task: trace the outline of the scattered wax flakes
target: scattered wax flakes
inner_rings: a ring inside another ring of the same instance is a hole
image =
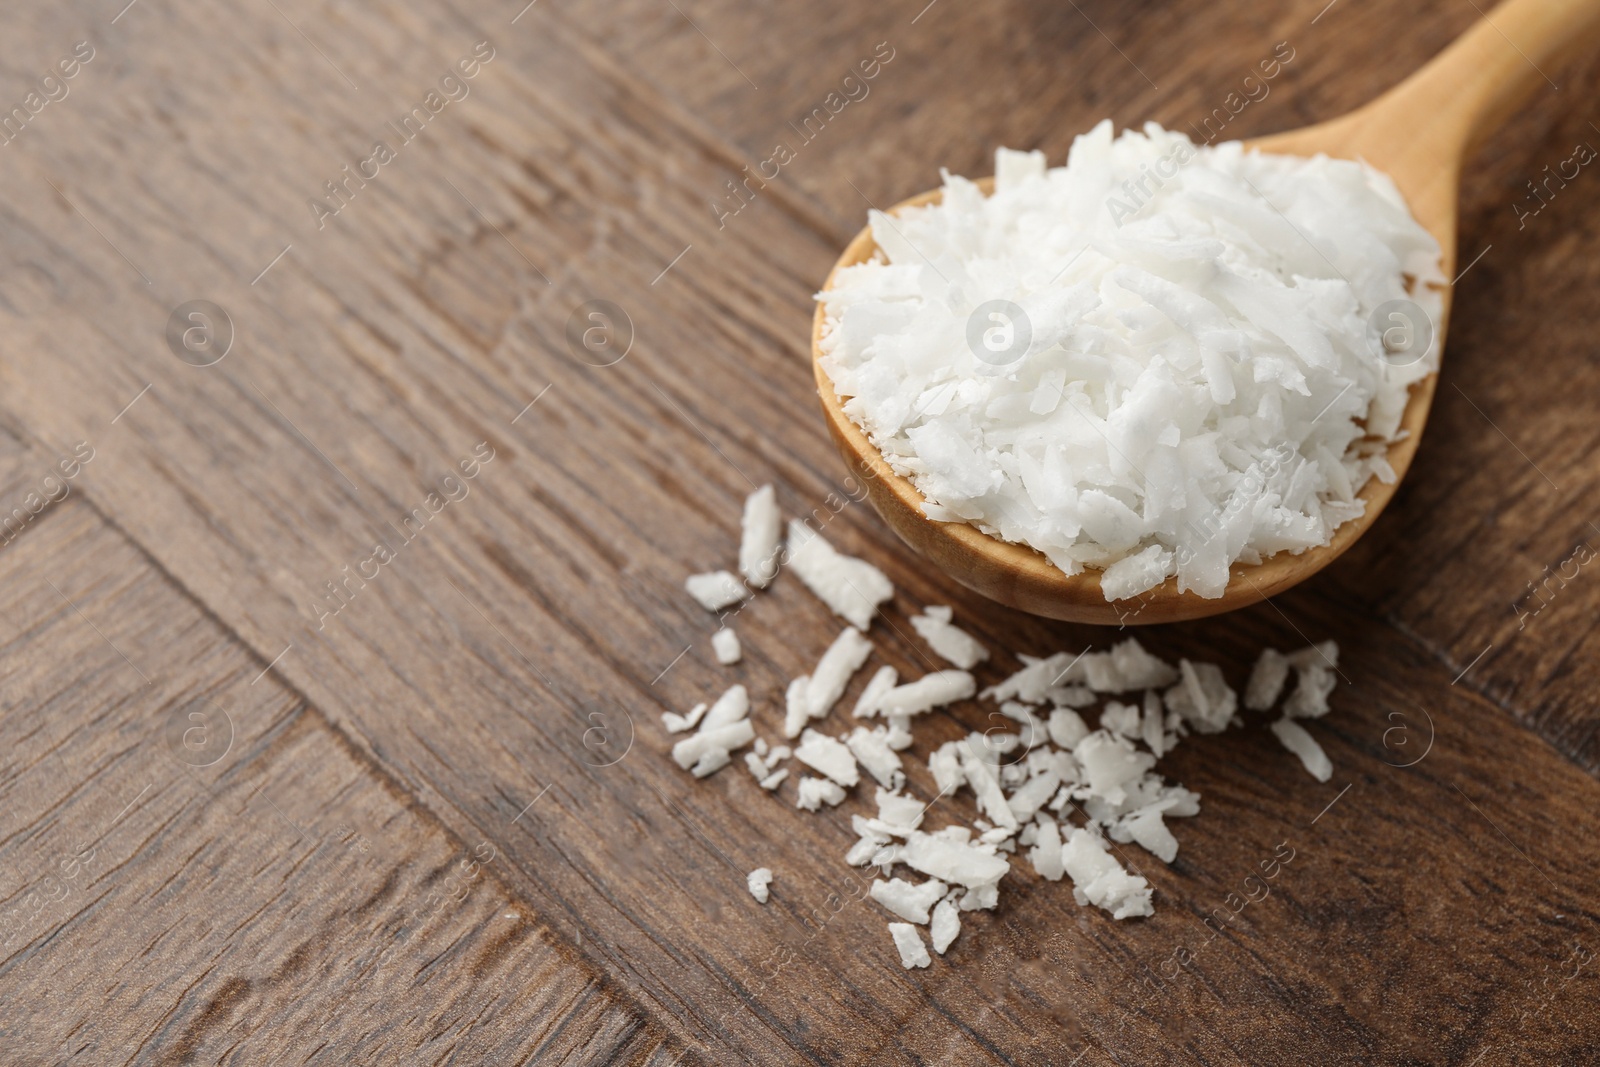
[[[789,567],[805,585],[835,613],[863,632],[868,628],[879,605],[893,596],[893,585],[880,570],[866,561],[839,553],[823,537],[798,520],[791,520],[788,527]]]
[[[1130,838],[1165,862],[1170,863],[1176,858],[1178,847],[1177,839],[1165,825],[1160,811],[1152,808],[1143,810],[1125,821],[1122,825]]]
[[[1307,730],[1289,718],[1283,718],[1271,724],[1272,731],[1286,749],[1298,757],[1308,772],[1320,782],[1327,782],[1332,776],[1332,764],[1323,749]]]
[[[718,611],[742,600],[748,592],[738,578],[729,571],[720,570],[714,572],[692,575],[685,582],[686,591],[708,611]]]
[[[1276,649],[1264,648],[1255,664],[1246,685],[1244,700],[1245,708],[1254,711],[1264,711],[1270,709],[1282,693],[1291,665],[1288,659]]]
[[[670,712],[663,713],[662,719],[666,729],[670,733],[681,733],[692,729],[697,725],[708,710],[709,705],[703,702],[696,705],[685,716]]]
[[[1115,919],[1153,915],[1150,889],[1145,879],[1128,873],[1110,853],[1102,839],[1087,829],[1073,828],[1063,849],[1063,865],[1074,884],[1074,894],[1080,903],[1089,903],[1109,911]]]
[[[785,738],[797,738],[810,718],[809,688],[810,684],[809,676],[800,676],[789,683],[785,693],[785,717],[783,731]]]
[[[1284,703],[1284,714],[1291,718],[1316,718],[1325,715],[1329,709],[1328,699],[1336,684],[1334,671],[1316,662],[1310,662],[1305,665],[1296,668],[1296,686]]]
[[[930,876],[971,888],[998,881],[1010,868],[1007,860],[977,846],[914,830],[908,837],[902,859],[908,866]]]
[[[924,968],[931,964],[931,958],[925,945],[915,926],[908,923],[888,923],[888,928],[900,957],[902,965],[905,969]]]
[[[742,652],[740,642],[736,633],[730,629],[724,628],[716,631],[712,637],[713,652],[719,664],[724,665],[731,665],[737,663],[741,658]]]
[[[1336,670],[1338,666],[1339,652],[1336,642],[1330,639],[1292,652],[1285,657],[1291,667],[1301,668],[1314,664],[1322,666],[1330,670]]]
[[[1155,757],[1148,753],[1138,751],[1129,740],[1101,729],[1086,736],[1073,750],[1074,759],[1082,766],[1087,777],[1087,788],[1093,794],[1110,799],[1115,804],[1125,795],[1125,787],[1139,778],[1155,764]]]
[[[895,878],[887,880],[875,880],[869,890],[870,897],[888,910],[906,921],[926,925],[930,920],[930,909],[944,897],[948,887],[942,882],[934,878],[919,885]]]
[[[825,653],[810,676],[806,694],[808,716],[813,719],[825,717],[843,693],[853,676],[871,654],[872,645],[857,629],[845,628]]]
[[[890,826],[901,827],[911,830],[917,829],[921,824],[927,805],[915,798],[906,796],[880,787],[876,792],[875,800],[879,811],[878,820]]]
[[[970,670],[990,657],[988,650],[967,632],[952,624],[953,612],[949,606],[930,606],[911,620],[913,628],[939,656],[959,668]]]
[[[1190,733],[1215,733],[1239,723],[1239,698],[1217,665],[1181,659],[1175,668],[1130,638],[1103,650],[1018,657],[1022,668],[979,693],[971,670],[989,658],[988,651],[953,625],[949,607],[927,607],[911,624],[936,652],[956,666],[901,684],[895,667],[880,667],[854,702],[853,718],[882,720],[834,738],[806,725],[830,713],[874,649],[864,628],[891,590],[872,579],[876,567],[812,547],[813,585],[849,622],[810,673],[791,680],[783,697],[783,733],[799,742],[794,748],[755,737],[750,693],[739,683],[682,715],[667,711],[661,718],[668,733],[686,734],[671,749],[675,762],[699,779],[716,772],[748,744],[742,760],[762,791],[775,791],[792,773],[778,765],[792,758],[818,774],[799,776],[795,807],[817,813],[842,804],[867,773],[875,783],[876,816],[849,815],[857,839],[845,855],[846,863],[879,871],[869,890],[874,901],[903,922],[889,924],[907,967],[929,966],[932,959],[915,925],[927,925],[934,953],[943,954],[960,932],[960,912],[994,909],[1013,858],[1026,861],[1044,881],[1072,880],[1075,900],[1121,919],[1152,914],[1152,889],[1113,856],[1114,845],[1136,845],[1168,864],[1176,860],[1179,844],[1167,820],[1199,814],[1200,797],[1154,772],[1156,761]],[[1329,640],[1286,655],[1266,649],[1251,672],[1242,703],[1261,711],[1282,700],[1291,672],[1295,680],[1272,731],[1317,779],[1329,780],[1332,763],[1297,719],[1324,715],[1334,686],[1339,648]],[[927,754],[927,767],[940,791],[929,803],[907,794],[903,753],[914,746],[912,723],[930,711],[975,698],[998,705],[990,717],[1003,725],[946,742]],[[969,788],[979,817],[931,831],[922,829],[931,807]],[[782,524],[753,494],[747,531],[766,552],[771,530]],[[863,579],[884,597],[855,598],[828,584],[827,573]],[[737,637],[725,628],[712,637],[720,662],[738,660]],[[746,879],[753,898],[767,902],[772,871],[760,867]],[[815,534],[790,532],[800,549],[819,543]],[[1098,707],[1098,729],[1090,730],[1079,710]],[[1176,297],[1129,275],[1163,301]],[[895,875],[899,866],[924,876],[919,882]],[[1157,440],[1177,439],[1173,426],[1155,432]]]
[[[1025,782],[1011,794],[1008,800],[1008,808],[1019,822],[1025,821],[1033,818],[1055,794],[1063,781],[1055,770],[1046,769]]]
[[[1237,694],[1227,685],[1219,667],[1209,663],[1195,663],[1183,658],[1179,664],[1181,680],[1165,693],[1165,705],[1201,733],[1215,733],[1226,729],[1232,720],[1237,706]]]
[[[1101,727],[1111,732],[1130,738],[1139,738],[1142,734],[1142,713],[1138,706],[1124,704],[1110,700],[1102,711],[1100,719]]]
[[[700,731],[703,732],[735,722],[746,717],[750,706],[747,688],[741,684],[735,684],[722,694],[706,713],[700,724]]]
[[[690,769],[692,774],[696,778],[703,778],[727,765],[731,758],[729,750],[724,748],[716,747],[706,749]]]
[[[891,789],[898,789],[904,782],[905,776],[902,770],[902,760],[890,746],[887,727],[880,727],[870,730],[865,727],[857,727],[846,739],[846,743],[856,759],[881,786]]]
[[[1090,689],[1098,693],[1115,693],[1166,687],[1179,680],[1180,672],[1165,662],[1147,652],[1135,638],[1129,638],[1104,653],[1088,652],[1078,658],[1077,674],[1083,678]]]
[[[883,697],[895,688],[898,678],[898,673],[894,667],[886,665],[880,668],[873,676],[858,698],[851,715],[856,718],[866,718],[876,716]]]
[[[935,952],[942,955],[960,933],[960,920],[958,906],[951,900],[947,899],[942,901],[934,908],[931,920],[930,937]]]
[[[711,753],[721,751],[721,763],[695,776],[699,777],[725,764],[730,753],[754,739],[754,729],[748,718],[736,722],[709,730],[703,730],[673,745],[672,754],[675,762],[687,770],[695,767]]]
[[[1009,807],[995,768],[989,761],[986,751],[980,755],[980,750],[987,748],[984,735],[972,735],[957,748],[957,757],[966,781],[976,796],[979,810],[1000,826],[1015,830],[1019,824],[1016,817]]]
[[[1031,704],[1043,703],[1051,689],[1064,681],[1077,680],[1068,676],[1075,668],[1075,658],[1064,652],[1040,659],[1025,654],[1018,657],[1025,666],[1000,683],[984,690],[981,696],[998,702],[1011,699]]]
[[[888,715],[888,731],[886,742],[891,750],[900,751],[910,747],[914,739],[910,729],[910,715]]]
[[[846,795],[844,788],[832,780],[802,775],[798,782],[796,807],[804,810],[817,811],[825,804],[829,806],[836,806],[844,800]]]
[[[1050,714],[1046,725],[1051,741],[1060,748],[1073,749],[1090,731],[1081,716],[1075,711],[1068,708],[1055,708]]]
[[[882,697],[879,702],[880,711],[886,715],[916,715],[971,697],[975,691],[975,683],[972,675],[964,670],[945,670],[927,674],[915,681],[897,686]]]
[[[742,533],[739,551],[739,569],[752,588],[761,589],[768,586],[777,573],[782,521],[772,485],[766,485],[751,493],[746,500],[742,517]]]
[[[859,772],[855,758],[848,746],[835,739],[806,728],[799,744],[793,752],[797,760],[820,772],[841,786],[848,787],[854,786],[859,780]]]
[[[1056,822],[1046,816],[1037,821],[1037,831],[1034,836],[1033,845],[1028,855],[1031,863],[1040,876],[1051,881],[1060,881],[1065,871],[1063,860],[1063,845]]]

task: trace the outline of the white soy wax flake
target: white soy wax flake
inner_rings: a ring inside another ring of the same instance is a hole
[[[931,964],[931,957],[915,926],[908,923],[888,923],[888,928],[900,957],[902,965],[905,969],[924,968]]]
[[[807,728],[793,754],[796,759],[845,787],[854,786],[859,780],[859,772],[854,755],[846,744]]]
[[[685,582],[686,591],[708,611],[718,611],[742,600],[748,592],[736,576],[724,569],[713,572],[691,575]]]
[[[1288,676],[1291,665],[1289,659],[1274,648],[1265,648],[1253,668],[1246,686],[1244,701],[1245,707],[1253,711],[1266,711],[1278,700]]]
[[[1308,772],[1320,782],[1327,782],[1332,776],[1332,763],[1320,745],[1309,732],[1291,719],[1286,717],[1272,724],[1271,730],[1285,748],[1297,756]]]
[[[744,719],[749,712],[750,704],[748,693],[744,685],[736,684],[723,693],[711,706],[699,725],[702,733]]]
[[[1111,913],[1114,919],[1148,916],[1153,913],[1150,888],[1144,878],[1128,873],[1109,852],[1103,840],[1089,830],[1073,829],[1063,849],[1062,859],[1065,872],[1073,880],[1075,897],[1082,903],[1096,905]]]
[[[893,666],[882,666],[873,676],[858,698],[851,715],[856,718],[874,717],[877,713],[882,697],[895,688],[899,674]]]
[[[788,527],[789,565],[797,577],[833,611],[861,631],[867,630],[879,604],[893,597],[893,585],[878,568],[863,560],[840,553],[821,535],[797,520],[791,520]]]
[[[772,485],[766,485],[751,493],[745,503],[742,519],[742,533],[739,554],[740,570],[751,587],[759,589],[767,587],[775,576],[778,568],[778,552],[782,530],[782,521]]]
[[[802,810],[817,811],[824,805],[835,806],[842,802],[846,797],[845,789],[832,780],[807,776],[801,776],[797,792],[796,806]]]
[[[883,714],[891,716],[917,715],[954,702],[970,698],[975,693],[975,683],[972,674],[961,670],[947,670],[930,673],[913,682],[900,685],[886,693],[877,704]]]
[[[930,909],[944,897],[948,887],[942,882],[933,878],[919,886],[895,877],[894,879],[874,881],[869,891],[871,898],[900,918],[909,922],[926,925],[930,920]]]
[[[824,718],[842,695],[855,673],[871,654],[872,644],[855,628],[845,628],[825,653],[810,676],[805,696],[808,718]]]
[[[955,666],[969,671],[989,657],[989,651],[972,636],[952,623],[953,611],[949,606],[930,606],[921,615],[911,618],[912,626],[936,653]]]
[[[666,729],[670,733],[679,733],[688,731],[697,725],[708,710],[709,705],[703,702],[696,705],[685,716],[670,712],[663,713],[662,719]]]
[[[740,642],[735,632],[729,629],[723,628],[715,632],[712,637],[713,651],[718,662],[723,665],[731,665],[736,663],[740,660],[742,653]]]
[[[845,742],[856,759],[881,786],[891,789],[897,789],[904,783],[904,777],[902,760],[890,746],[888,728],[881,726],[873,730],[859,726],[846,737]]]
[[[938,904],[932,913],[930,935],[935,953],[942,955],[959,934],[960,930],[959,910],[954,901],[947,899]]]

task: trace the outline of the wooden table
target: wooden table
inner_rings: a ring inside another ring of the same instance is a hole
[[[746,659],[724,669],[709,654],[712,619],[681,592],[685,574],[731,563],[742,496],[769,481],[791,515],[822,506],[846,473],[823,435],[807,362],[810,295],[867,210],[936,184],[936,167],[987,174],[996,144],[1063,153],[1099,117],[1184,127],[1213,113],[1280,41],[1294,53],[1269,91],[1230,119],[1230,138],[1334,116],[1395,82],[1480,16],[1472,3],[1007,3],[743,4],[725,0],[450,0],[444,4],[73,0],[11,13],[0,49],[6,126],[0,253],[0,606],[0,1063],[761,1064],[1596,1064],[1599,572],[1572,561],[1598,545],[1600,178],[1591,167],[1543,200],[1524,184],[1599,141],[1600,65],[1566,69],[1486,148],[1465,180],[1460,289],[1439,403],[1409,483],[1370,536],[1314,582],[1237,616],[1139,633],[1154,652],[1219,660],[1238,686],[1256,649],[1334,637],[1344,649],[1334,714],[1315,727],[1337,769],[1319,785],[1279,748],[1264,724],[1184,744],[1162,767],[1205,798],[1172,867],[1149,863],[1158,914],[1118,924],[1016,864],[997,912],[973,915],[947,958],[908,973],[842,857],[863,798],[810,817],[736,767],[698,783],[672,765],[660,719],[741,680],[771,729],[786,680],[809,669],[838,625],[796,581],[783,579],[737,618]],[[1016,666],[1012,653],[1104,646],[1113,634],[1032,619],[985,603],[917,564],[864,506],[845,506],[827,535],[887,569],[899,592],[875,638],[882,659],[913,675],[927,668],[905,618],[945,602],[999,655],[984,682]],[[609,367],[568,341],[595,299],[626,313],[632,348]],[[1271,890],[1217,934],[1202,923],[1278,845],[1294,851]],[[917,750],[983,725],[979,708],[931,719]],[[771,904],[750,899],[745,871],[776,870]],[[778,177],[739,184],[787,146]]]

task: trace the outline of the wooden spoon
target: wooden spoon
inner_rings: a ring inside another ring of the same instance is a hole
[[[1439,240],[1443,274],[1455,277],[1457,193],[1462,160],[1476,139],[1497,127],[1529,90],[1550,85],[1546,75],[1561,55],[1592,39],[1600,23],[1600,0],[1507,0],[1415,74],[1368,105],[1332,121],[1248,142],[1265,153],[1362,159],[1391,175],[1417,220]],[[894,473],[858,426],[849,419],[818,361],[825,316],[819,303],[814,319],[812,342],[814,372],[830,432],[847,463],[862,480],[877,511],[906,542],[965,585],[1000,602],[1038,615],[1084,623],[1149,624],[1199,618],[1247,606],[1290,588],[1330,564],[1363,534],[1391,499],[1398,484],[1370,479],[1359,495],[1368,504],[1364,515],[1337,528],[1330,544],[1295,554],[1279,553],[1256,565],[1234,564],[1224,596],[1212,600],[1178,590],[1175,578],[1128,601],[1107,602],[1096,570],[1069,577],[1031,548],[998,540],[967,524],[934,522],[922,515],[923,498],[910,481]],[[1414,385],[1400,426],[1408,434],[1388,449],[1388,462],[1402,478],[1415,455],[1435,390],[1437,374]],[[831,287],[840,268],[868,260],[877,250],[869,229],[863,229],[839,258],[824,287]],[[899,203],[890,213],[938,201],[941,191],[933,190]],[[1447,286],[1442,294],[1444,318],[1436,325],[1441,351],[1452,291]],[[983,180],[984,192],[992,192],[992,179]]]

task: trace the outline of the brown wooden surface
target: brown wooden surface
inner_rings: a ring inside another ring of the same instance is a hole
[[[695,783],[668,761],[659,716],[743,680],[771,734],[783,684],[815,663],[836,622],[790,579],[738,616],[746,661],[719,669],[706,644],[713,621],[681,592],[684,574],[731,562],[742,495],[770,480],[789,514],[820,507],[845,474],[823,431],[808,367],[809,296],[866,211],[935,184],[937,166],[983,174],[994,144],[1062,153],[1098,117],[1181,125],[1210,111],[1282,39],[1297,58],[1232,124],[1245,137],[1337,115],[1397,80],[1480,16],[1470,5],[1291,4],[749,4],[642,0],[346,4],[96,0],[13,12],[0,45],[0,85],[13,101],[82,39],[96,56],[0,155],[0,514],[8,514],[78,441],[95,448],[70,490],[0,548],[5,647],[0,802],[0,1061],[23,1063],[1588,1063],[1600,1042],[1594,967],[1573,969],[1600,948],[1598,576],[1587,566],[1522,626],[1512,604],[1596,530],[1600,179],[1591,166],[1519,229],[1524,183],[1590,141],[1600,67],[1568,67],[1467,169],[1462,204],[1461,279],[1440,394],[1412,474],[1373,533],[1311,583],[1235,616],[1141,632],[1154,652],[1218,659],[1237,686],[1259,646],[1335,637],[1344,649],[1334,715],[1316,727],[1337,768],[1326,787],[1308,778],[1262,726],[1184,744],[1162,768],[1204,796],[1173,867],[1149,863],[1158,914],[1119,925],[1017,866],[996,913],[973,916],[945,961],[907,973],[842,857],[859,797],[823,817],[798,813],[735,768]],[[848,506],[827,528],[836,543],[885,567],[899,592],[874,641],[906,673],[929,667],[904,618],[943,602],[995,649],[1041,653],[1108,641],[1110,632],[1044,622],[987,604],[918,563],[864,506]],[[307,204],[481,40],[496,50],[480,75],[320,230]],[[884,40],[896,56],[759,197],[720,228],[709,205]],[[336,615],[319,620],[318,601],[482,442],[495,458]],[[627,359],[602,369],[575,360],[564,339],[569,313],[595,297],[626,308],[637,334]],[[223,362],[197,369],[167,350],[167,316],[193,298],[225,306],[238,336]],[[178,759],[168,724],[199,696],[224,706],[238,731],[222,760],[199,769]],[[1297,850],[1271,894],[1214,941],[1202,921],[1280,841]],[[973,707],[930,719],[916,751],[984,723]],[[1140,978],[1183,945],[1197,962],[1156,994]],[[770,905],[755,905],[742,876],[762,864],[778,872]],[[461,862],[487,841],[495,854],[464,886]]]

